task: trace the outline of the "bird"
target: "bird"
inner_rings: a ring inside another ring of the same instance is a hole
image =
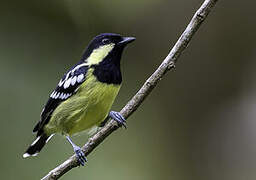
[[[120,89],[122,81],[122,77],[120,65],[121,58],[124,48],[136,39],[133,37],[126,37],[113,33],[102,33],[93,38],[85,50],[79,62],[69,69],[59,81],[56,88],[53,90],[40,115],[40,119],[33,129],[33,133],[36,133],[36,138],[23,154],[24,159],[30,156],[37,156],[46,143],[57,133],[64,135],[68,141],[72,146],[80,165],[84,165],[87,161],[87,159],[81,148],[74,143],[71,138],[72,136],[81,132],[89,130],[95,127],[103,127],[110,118],[114,119],[119,124],[117,125],[126,127],[126,120],[119,112],[111,111],[112,105]]]

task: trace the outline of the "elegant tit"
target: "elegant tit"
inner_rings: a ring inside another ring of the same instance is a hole
[[[91,129],[91,128],[104,125],[108,118],[111,117],[121,125],[125,126],[125,120],[121,114],[114,111],[110,111],[112,105],[119,91],[122,79],[120,64],[122,53],[127,44],[129,44],[136,39],[133,37],[124,37],[118,34],[108,33],[104,33],[97,36],[90,42],[83,55],[80,61],[65,73],[55,89],[51,93],[49,98],[41,113],[41,118],[32,131],[36,133],[36,138],[23,155],[23,157],[36,156],[55,133],[59,133],[63,134],[72,146],[79,162],[82,166],[86,162],[86,158],[80,147],[74,144],[71,139],[71,136],[80,132]]]

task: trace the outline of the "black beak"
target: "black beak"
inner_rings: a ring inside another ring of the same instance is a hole
[[[118,43],[118,44],[122,45],[126,45],[134,41],[136,38],[132,37],[123,37],[123,40]]]

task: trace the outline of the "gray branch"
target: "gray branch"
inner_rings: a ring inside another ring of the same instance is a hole
[[[149,77],[141,88],[136,94],[126,105],[121,111],[121,114],[127,119],[141,104],[154,88],[165,74],[169,70],[174,68],[177,61],[182,52],[185,50],[188,44],[191,40],[195,33],[198,29],[218,0],[205,0],[204,2],[194,15],[190,22],[183,33],[178,40],[175,45],[161,64],[153,74]],[[118,129],[117,123],[112,119],[110,122],[91,138],[88,141],[82,148],[86,156],[87,156],[106,138],[113,132]],[[68,159],[60,165],[51,171],[44,177],[40,180],[54,180],[58,179],[67,172],[73,168],[79,166],[79,164],[76,159],[75,155],[74,155]]]

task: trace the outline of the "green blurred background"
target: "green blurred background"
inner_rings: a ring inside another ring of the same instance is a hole
[[[194,38],[185,52],[180,58],[175,70],[167,74],[140,108],[128,119],[128,130],[119,130],[112,135],[88,157],[89,161],[85,167],[75,169],[65,175],[62,180],[73,179],[77,180],[90,179],[154,180],[158,179],[179,180],[254,180],[256,176],[256,144],[255,140],[256,114],[255,43],[256,37],[255,2],[220,1]],[[2,1],[0,9],[0,31],[1,125],[1,166],[1,179],[22,179],[30,180],[39,179],[73,153],[72,148],[61,135],[53,137],[37,158],[22,159],[22,154],[34,138],[32,128],[39,119],[40,112],[49,95],[65,71],[72,65],[78,61],[84,48],[93,37],[102,32],[113,32],[129,36],[134,36],[138,39],[126,49],[122,59],[123,85],[113,109],[120,110],[161,62],[184,29],[195,11],[204,0],[139,0],[122,1],[64,0],[46,1],[33,0],[17,1]],[[74,138],[76,143],[80,145],[85,143],[87,136],[84,134]]]

